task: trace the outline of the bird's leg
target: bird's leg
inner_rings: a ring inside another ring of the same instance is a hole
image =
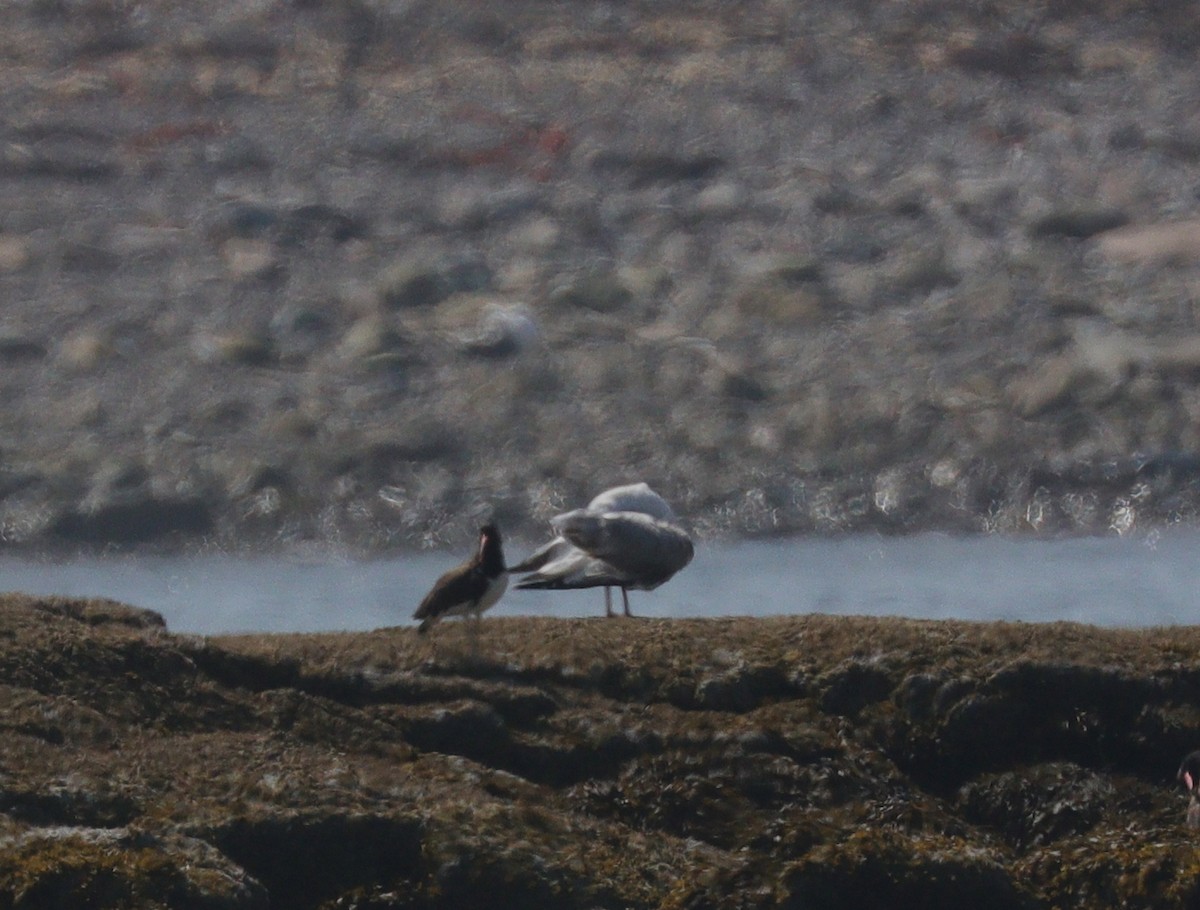
[[[470,648],[472,657],[477,658],[479,654],[479,646],[481,634],[482,617],[481,612],[473,612],[467,615],[466,621],[470,631]]]
[[[633,617],[630,609],[627,591],[623,586],[621,589],[623,598],[624,614],[628,617]]]
[[[429,631],[418,640],[422,642],[424,647],[428,649],[429,654],[429,658],[435,665],[439,657],[439,640],[440,636],[431,633],[433,624],[430,625]]]
[[[604,589],[606,616],[610,618],[615,615],[612,609],[611,598],[611,586],[605,586]]]

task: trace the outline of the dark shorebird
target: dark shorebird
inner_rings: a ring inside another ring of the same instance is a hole
[[[504,562],[501,535],[496,525],[490,523],[480,528],[479,547],[471,559],[441,576],[417,608],[413,618],[421,621],[417,631],[423,634],[443,618],[456,615],[473,616],[478,620],[483,612],[495,604],[506,590],[509,575]]]
[[[1187,755],[1183,760],[1177,774],[1178,778],[1188,792],[1190,797],[1189,805],[1186,818],[1188,827],[1196,828],[1200,826],[1200,771],[1200,749]]]
[[[651,590],[663,584],[693,559],[693,544],[665,500],[643,482],[605,490],[585,508],[572,510],[550,519],[557,536],[510,570],[514,573],[530,573],[517,584],[517,588],[552,590],[604,587],[606,615],[612,617],[611,588],[621,588],[625,616],[631,616],[628,590]]]

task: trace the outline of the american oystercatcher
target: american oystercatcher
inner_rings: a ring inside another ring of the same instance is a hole
[[[456,615],[473,616],[478,621],[482,613],[495,604],[506,590],[508,581],[508,571],[505,565],[500,532],[496,525],[488,523],[479,530],[479,546],[473,557],[463,564],[443,574],[422,601],[414,614],[414,619],[421,620],[417,633],[423,634],[443,618]]]
[[[651,590],[661,585],[692,561],[694,546],[668,504],[644,482],[607,489],[592,500],[586,508],[573,510],[550,519],[557,536],[510,570],[514,573],[530,573],[517,584],[518,589],[554,590],[604,587],[606,615],[612,617],[611,588],[621,588],[625,616],[631,616],[627,590]]]
[[[1182,782],[1189,794],[1190,798],[1186,819],[1188,827],[1196,828],[1200,827],[1200,782],[1200,749],[1187,755],[1183,760],[1177,774],[1178,779]]]

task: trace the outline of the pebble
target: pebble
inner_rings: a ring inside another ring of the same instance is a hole
[[[1200,261],[1200,220],[1182,220],[1169,223],[1130,226],[1105,233],[1097,239],[1097,248],[1103,256],[1114,262],[1125,264],[1186,264]]]
[[[236,280],[257,279],[270,279],[279,277],[283,270],[283,263],[270,242],[265,240],[231,239],[222,244],[221,255],[230,277]]]
[[[102,333],[83,331],[64,338],[59,347],[58,360],[69,369],[81,372],[88,372],[94,370],[115,354],[115,349],[108,337]]]
[[[0,272],[16,272],[28,265],[32,259],[32,252],[30,244],[25,238],[7,234],[0,234]]]

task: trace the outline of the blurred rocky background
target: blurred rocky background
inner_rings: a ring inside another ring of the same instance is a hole
[[[619,481],[647,479],[705,536],[883,529],[1110,531],[1194,519],[1200,497],[1200,175],[1200,21],[1193,2],[696,2],[384,0],[11,0],[0,37],[0,536],[7,546],[269,546],[311,542],[366,551],[463,540],[486,513],[519,534],[540,535],[545,517]]]

